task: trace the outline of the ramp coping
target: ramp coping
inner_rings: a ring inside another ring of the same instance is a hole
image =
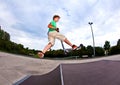
[[[60,64],[60,72],[61,84],[64,85],[64,81],[63,76],[62,64]]]
[[[28,75],[26,76],[20,80],[19,80],[15,83],[12,85],[19,85],[23,82],[30,77],[32,76],[30,75]]]

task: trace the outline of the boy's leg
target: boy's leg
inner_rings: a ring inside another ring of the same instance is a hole
[[[53,46],[55,42],[55,38],[53,37],[54,33],[49,33],[48,36],[49,41],[48,45],[46,45],[42,52],[38,52],[39,57],[42,58],[43,58],[45,53]]]
[[[41,58],[43,58],[45,53],[52,47],[52,44],[50,43],[47,44],[49,45],[46,45],[42,52],[38,52],[38,56]]]
[[[73,50],[77,49],[78,47],[70,42],[67,38],[64,40],[65,43],[72,47]]]
[[[45,54],[52,46],[51,42],[50,44],[49,42],[47,46],[46,44],[46,46],[42,52]]]
[[[67,44],[72,47],[73,50],[77,49],[77,46],[72,44],[65,36],[57,32],[56,34],[56,38],[57,38],[63,41]]]
[[[73,46],[71,42],[66,38],[64,41],[65,43],[72,47]]]

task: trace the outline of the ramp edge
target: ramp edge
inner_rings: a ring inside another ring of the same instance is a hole
[[[30,75],[28,75],[23,78],[14,83],[13,85],[19,85],[23,82],[30,77],[32,76]]]
[[[64,85],[64,80],[63,75],[62,64],[60,64],[60,72],[61,84]]]

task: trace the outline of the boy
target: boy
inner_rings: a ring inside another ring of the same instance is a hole
[[[73,50],[77,49],[77,46],[72,44],[65,36],[59,33],[59,28],[57,28],[56,23],[59,21],[60,17],[59,15],[55,15],[54,14],[53,19],[48,26],[49,30],[48,31],[48,36],[49,42],[47,46],[46,46],[42,52],[38,52],[38,56],[41,58],[43,58],[45,53],[54,45],[55,41],[55,39],[58,39],[64,42],[70,46],[71,46]]]

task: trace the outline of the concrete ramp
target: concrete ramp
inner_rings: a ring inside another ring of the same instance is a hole
[[[61,85],[61,81],[60,72],[60,66],[59,66],[51,72],[47,74],[43,75],[35,75],[27,76],[21,80],[15,83],[14,85]]]
[[[59,65],[56,69],[49,73],[44,75],[34,75],[30,76],[27,78],[25,78],[15,83],[14,85],[120,85],[120,61],[113,61],[107,60],[103,60],[101,61],[97,61],[88,63],[76,64],[63,64]]]

